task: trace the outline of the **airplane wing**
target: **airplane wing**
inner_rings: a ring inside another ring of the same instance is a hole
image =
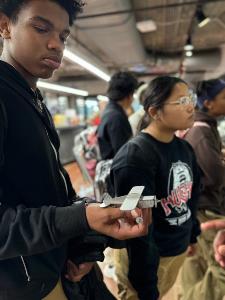
[[[130,211],[136,208],[139,201],[141,197],[143,191],[145,187],[143,186],[136,186],[132,188],[129,193],[125,198],[125,199],[120,208],[120,210],[126,211]]]

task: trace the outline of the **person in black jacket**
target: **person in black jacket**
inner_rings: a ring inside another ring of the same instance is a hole
[[[146,221],[140,226],[129,220],[131,227],[120,226],[119,219],[126,216],[119,209],[113,208],[102,209],[96,204],[89,204],[84,201],[78,201],[76,194],[73,189],[68,175],[61,165],[59,158],[59,140],[50,115],[36,86],[38,78],[50,78],[54,70],[60,67],[66,40],[70,32],[69,29],[82,5],[81,1],[70,0],[66,1],[34,0],[29,1],[13,0],[0,0],[0,34],[3,39],[3,50],[0,62],[0,228],[0,299],[9,300],[40,300],[50,294],[54,288],[61,291],[55,299],[65,299],[60,284],[60,278],[65,276],[70,280],[75,281],[80,279],[90,270],[92,265],[84,262],[81,266],[72,263],[76,258],[67,256],[67,248],[69,239],[74,249],[79,248],[81,241],[85,240],[84,236],[92,230],[121,239],[146,234],[147,226],[148,211],[138,211],[134,214],[143,214]]]
[[[185,141],[174,136],[175,131],[189,128],[193,123],[195,98],[184,81],[180,78],[165,76],[152,80],[146,91],[144,103],[144,111],[151,117],[151,121],[146,128],[122,147],[114,158],[110,175],[111,184],[115,195],[120,196],[128,192],[133,185],[145,186],[143,196],[155,195],[159,202],[157,207],[152,209],[152,220],[151,231],[148,236],[126,241],[129,260],[129,266],[128,277],[132,285],[137,291],[139,300],[157,300],[160,293],[160,299],[173,286],[180,268],[185,258],[187,251],[191,254],[195,251],[196,238],[200,233],[199,224],[196,217],[196,210],[200,184],[199,171],[194,152],[190,145]],[[128,288],[124,286],[124,294]]]
[[[131,107],[133,100],[133,95],[138,85],[137,79],[129,72],[117,72],[112,77],[109,83],[107,94],[109,98],[109,102],[106,107],[102,115],[100,124],[97,131],[98,141],[101,157],[103,161],[100,162],[96,169],[97,177],[101,177],[98,172],[103,170],[108,174],[112,159],[118,151],[132,136],[132,129],[128,119],[128,111]],[[121,260],[125,261],[127,258],[127,253],[126,249],[116,249],[108,253],[109,256],[114,256],[114,263],[115,267],[119,263],[121,267],[121,272],[117,272],[117,282],[121,281],[121,277],[126,277],[126,271],[123,264],[120,264]],[[105,192],[109,192],[107,183],[108,179],[108,176],[103,184],[95,184],[96,188],[96,196],[97,194],[99,199]],[[130,285],[129,289],[131,297],[136,297],[136,293]],[[120,297],[120,290],[117,295]],[[129,285],[128,281],[126,285]]]
[[[110,100],[106,107],[104,111],[101,119],[101,123],[98,129],[98,141],[100,149],[101,156],[103,160],[112,159],[118,151],[132,136],[132,130],[128,118],[127,111],[131,106],[133,99],[133,94],[138,85],[136,78],[129,72],[118,72],[112,76],[109,85],[107,93]]]

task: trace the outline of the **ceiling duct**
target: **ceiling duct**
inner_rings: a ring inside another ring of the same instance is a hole
[[[102,50],[109,59],[109,63],[117,67],[121,65],[124,67],[145,62],[146,56],[142,40],[136,28],[136,20],[133,12],[130,13],[119,15],[108,16],[95,19],[81,19],[76,21],[77,34],[80,35],[84,34]],[[121,1],[119,0],[110,1],[100,0],[90,0],[84,10],[84,14],[94,14],[100,12],[127,10],[132,8],[130,1],[126,0]]]

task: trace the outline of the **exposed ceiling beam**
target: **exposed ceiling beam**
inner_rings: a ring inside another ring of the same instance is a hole
[[[124,10],[108,12],[96,14],[84,15],[80,15],[76,18],[79,19],[87,19],[104,17],[109,16],[124,14],[137,12],[154,10],[169,8],[179,7],[184,6],[195,5],[199,5],[199,1],[197,0],[196,1],[192,1],[183,3],[175,3],[163,5],[153,6],[148,6],[141,8],[135,8]],[[204,4],[204,5],[209,3],[224,2],[225,4],[225,0],[205,0],[200,4]]]

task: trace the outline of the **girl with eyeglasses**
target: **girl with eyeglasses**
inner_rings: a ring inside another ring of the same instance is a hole
[[[203,81],[198,84],[197,89],[198,100],[194,126],[186,133],[184,138],[192,145],[196,155],[198,163],[203,173],[202,182],[202,187],[199,199],[198,212],[198,218],[201,223],[215,219],[224,219],[225,215],[225,171],[224,156],[222,153],[222,145],[217,126],[217,118],[225,116],[225,81],[218,79]],[[197,299],[206,300],[210,299],[217,300],[221,300],[225,294],[225,270],[217,263],[221,260],[216,249],[216,262],[214,256],[213,242],[216,235],[216,229],[202,234],[198,239],[198,250],[194,256],[185,260],[181,274],[183,290],[182,300],[193,300]],[[225,234],[220,238],[221,242],[225,241]]]
[[[133,186],[146,186],[143,195],[156,195],[159,202],[157,207],[152,209],[153,221],[148,236],[128,240],[126,244],[129,260],[129,266],[128,277],[132,285],[137,292],[139,300],[155,300],[161,298],[173,286],[179,270],[182,265],[187,253],[194,253],[197,236],[200,234],[199,224],[196,218],[196,208],[199,190],[199,172],[194,153],[190,145],[185,141],[175,136],[176,130],[184,130],[192,126],[194,119],[194,110],[196,99],[186,83],[181,79],[175,77],[163,76],[155,79],[150,83],[146,91],[144,105],[144,110],[151,120],[147,127],[125,145],[121,149],[114,159],[110,175],[111,186],[114,194],[118,196],[127,194]],[[116,265],[118,267],[116,271],[119,279],[121,278],[119,272],[121,271],[118,266],[122,265],[117,260]],[[118,286],[126,292],[127,287],[120,281]]]

